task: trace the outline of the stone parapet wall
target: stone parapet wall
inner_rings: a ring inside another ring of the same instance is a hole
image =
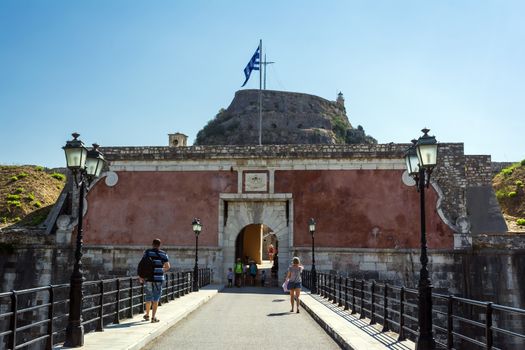
[[[467,186],[471,187],[480,186],[492,186],[492,179],[493,175],[491,157],[488,155],[465,155],[465,173],[467,182]]]
[[[134,161],[157,160],[202,160],[225,159],[282,158],[296,159],[301,158],[311,159],[316,158],[385,158],[390,159],[394,158],[401,159],[409,144],[393,144],[385,144],[325,145],[321,144],[301,145],[291,145],[235,146],[231,145],[223,146],[161,147],[105,147],[100,149],[109,161]]]
[[[120,276],[135,276],[137,272],[136,269],[145,249],[150,247],[126,246],[86,246],[84,249],[84,255],[83,260],[86,277],[89,279],[98,279],[115,277]],[[195,248],[170,246],[163,246],[160,248],[167,253],[170,260],[171,272],[193,269],[195,262]],[[198,266],[201,268],[213,268],[216,272],[219,265],[219,258],[223,255],[217,247],[199,247]]]
[[[465,164],[464,147],[462,143],[449,143],[445,144],[441,143],[438,152],[438,163],[432,175],[431,180],[437,183],[442,193],[441,209],[451,225],[454,225],[459,217],[466,216],[466,207],[465,190],[467,186],[467,182],[465,174]]]
[[[512,165],[514,163],[512,162],[492,162],[491,165],[492,175],[494,176],[500,172],[503,169]]]
[[[521,308],[525,308],[525,280],[521,277],[525,272],[525,251],[496,251],[489,249],[481,249],[476,251],[460,251],[430,250],[428,267],[434,292],[456,295],[476,300],[494,302],[498,304]],[[316,270],[323,272],[338,272],[353,278],[373,280],[390,283],[394,285],[417,288],[420,266],[420,250],[366,249],[340,249],[316,248]],[[311,250],[306,248],[294,248],[294,255],[298,256],[307,269],[311,269]]]
[[[518,233],[514,234],[510,233],[508,234],[488,234],[474,235],[472,236],[473,240],[472,245],[474,249],[488,249],[510,251],[508,250],[525,251],[525,233]]]

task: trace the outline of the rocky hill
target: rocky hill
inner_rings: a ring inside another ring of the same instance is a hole
[[[348,119],[342,94],[339,94],[337,101],[329,101],[320,97],[301,93],[264,90],[262,100],[262,144],[331,144],[378,143],[375,139],[366,135],[364,129],[360,126],[354,129]],[[217,115],[197,134],[195,145],[240,145],[259,144],[259,90],[241,90],[236,92],[235,96],[228,109],[221,109]]]
[[[66,177],[61,170],[53,169],[49,169],[39,166],[0,166],[0,229],[8,226],[31,227],[35,227],[43,223],[52,207],[60,194],[66,182]]]
[[[510,231],[525,231],[525,193],[524,189],[525,181],[525,160],[523,160],[519,163],[516,163],[502,169],[493,179],[493,186],[496,192],[496,196],[498,200]]]

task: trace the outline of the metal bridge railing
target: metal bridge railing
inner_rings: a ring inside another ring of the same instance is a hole
[[[525,349],[525,310],[496,304],[436,293],[432,293],[433,303],[433,329],[437,349],[492,349],[496,350]],[[316,272],[317,294],[353,314],[358,314],[361,319],[368,318],[370,324],[380,324],[382,333],[390,330],[399,334],[398,341],[409,339],[415,341],[418,335],[418,290],[389,284],[346,277],[333,273],[324,273]],[[303,285],[310,289],[313,283],[311,271],[303,270]]]
[[[52,349],[53,345],[63,342],[68,319],[69,303],[69,284],[60,284],[22,290],[0,293],[0,348],[12,350],[21,349],[31,346],[48,350]],[[95,281],[83,282],[83,306],[82,313],[85,332],[101,331],[109,324],[118,324],[121,319],[130,318],[136,314],[144,312],[144,288],[137,277],[122,277]],[[167,273],[159,305],[184,296],[192,291],[193,271]],[[198,279],[199,287],[210,284],[212,271],[208,269],[199,269]]]

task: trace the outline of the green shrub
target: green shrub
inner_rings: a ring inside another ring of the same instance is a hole
[[[21,221],[21,218],[20,217],[16,217],[13,219],[13,223],[14,221],[15,223]]]
[[[504,176],[510,176],[513,172],[513,168],[511,167],[507,168],[505,168],[501,170],[501,174]]]
[[[506,197],[506,192],[503,190],[497,190],[496,193],[497,200],[498,199],[500,200]]]
[[[525,220],[524,218],[520,218],[516,220],[517,225],[521,226],[525,226]]]
[[[8,200],[7,203],[8,206],[13,207],[20,208],[21,206],[21,202],[17,200]]]
[[[35,201],[33,204],[34,207],[38,208],[42,207],[42,203],[39,201]]]
[[[510,198],[513,198],[517,196],[517,192],[516,191],[513,191],[509,192],[507,196]]]
[[[29,201],[31,201],[35,200],[35,196],[33,192],[32,192],[28,194],[23,198]]]
[[[19,180],[29,176],[29,174],[25,173],[21,173],[17,175],[17,177]]]
[[[0,223],[5,224],[7,224],[7,217],[1,217],[0,219]]]
[[[524,186],[522,181],[521,180],[517,180],[515,183],[515,185],[519,188],[523,188]]]
[[[51,174],[51,178],[52,176],[53,178],[58,180],[63,181],[65,180],[66,176],[60,173],[55,173]]]
[[[6,196],[6,199],[9,201],[19,201],[20,199],[20,195],[16,194],[10,194]]]
[[[35,166],[34,170],[39,172],[44,170],[44,167],[42,166]]]
[[[19,188],[16,188],[14,192],[16,193],[14,194],[20,194],[24,192],[24,189],[21,187],[17,187]]]
[[[16,182],[19,178],[15,175],[16,176],[12,176],[8,179],[12,182]]]
[[[523,166],[525,166],[525,159],[521,161],[520,164]]]

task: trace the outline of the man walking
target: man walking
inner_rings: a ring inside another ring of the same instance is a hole
[[[152,248],[145,250],[142,260],[148,259],[151,263],[151,272],[143,276],[139,276],[140,283],[144,283],[145,297],[145,315],[142,317],[146,320],[150,320],[149,314],[151,309],[152,313],[151,322],[154,323],[159,322],[156,316],[158,305],[161,296],[163,281],[164,283],[164,273],[170,269],[170,265],[168,256],[164,251],[160,250],[161,243],[160,239],[154,239],[152,243]]]

